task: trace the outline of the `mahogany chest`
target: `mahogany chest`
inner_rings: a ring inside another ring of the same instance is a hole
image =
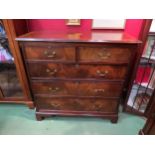
[[[39,32],[32,32],[19,37],[16,39],[20,42],[21,52],[29,81],[31,92],[36,108],[36,117],[38,121],[45,117],[54,115],[69,116],[93,116],[111,119],[111,122],[116,123],[118,118],[118,110],[123,91],[125,90],[130,78],[132,68],[139,41],[123,33],[117,32],[99,32],[77,33],[73,33],[65,32],[61,33],[45,31]]]

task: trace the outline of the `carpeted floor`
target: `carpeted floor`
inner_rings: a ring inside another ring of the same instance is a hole
[[[109,120],[99,119],[101,118],[71,117],[58,117],[48,118],[42,121],[36,121],[35,118],[35,111],[33,110],[28,109],[26,106],[22,105],[0,104],[0,134],[3,135],[36,135],[41,134],[46,135],[50,134],[69,135],[79,135],[79,134],[83,135],[87,134],[94,135],[100,135],[98,134],[105,135],[136,135],[143,126],[145,122],[144,118],[124,113],[119,112],[119,120],[117,124],[112,124]]]

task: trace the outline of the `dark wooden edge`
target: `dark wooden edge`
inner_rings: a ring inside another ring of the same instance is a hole
[[[93,40],[95,41],[91,40],[93,41],[90,41],[74,40],[70,40],[62,39],[61,40],[59,39],[55,40],[57,39],[54,39],[50,38],[52,39],[40,38],[24,38],[20,37],[22,38],[16,38],[16,41],[25,42],[46,42],[61,43],[85,43],[83,44],[97,43],[97,41]],[[122,41],[119,41],[115,40],[117,41],[113,40],[114,41],[108,40],[103,40],[102,42],[98,42],[99,45],[100,44],[105,43],[109,44],[107,43],[112,44],[110,43],[117,44],[123,44],[121,43],[125,44],[123,43],[128,44],[141,44],[141,41],[137,40],[133,41],[124,41],[126,40]]]
[[[31,59],[27,59],[25,58],[26,63],[50,63],[61,64],[59,63],[64,64],[68,65],[66,64],[74,65],[78,63],[80,65],[104,65],[102,66],[111,65],[117,66],[124,65],[124,66],[130,64],[127,62],[120,62],[116,63],[108,62],[97,61],[99,62],[95,61],[94,62],[92,61],[77,61],[79,62],[71,61],[64,61],[60,60],[62,61],[56,60],[36,60],[32,59],[31,61]]]
[[[152,19],[145,19],[144,21],[143,19],[142,27],[138,37],[138,39],[142,41],[141,48],[142,53],[143,51],[145,46],[149,33],[152,22]]]
[[[150,100],[149,101],[149,102],[145,111],[145,116],[148,117],[149,117],[151,113],[155,106],[155,89],[154,89]]]
[[[55,48],[63,48],[67,47],[65,48],[72,47],[82,47],[97,48],[104,48],[106,47],[111,49],[112,48],[124,48],[128,47],[129,44],[127,43],[123,43],[117,44],[110,42],[107,43],[103,42],[94,42],[93,44],[91,43],[87,43],[71,42],[55,42],[49,41],[51,42],[44,41],[40,41],[40,45],[36,40],[36,42],[28,41],[27,42],[23,41],[19,41],[19,45],[22,45],[24,42],[25,46],[34,47],[38,47],[47,48],[47,46],[51,46]],[[133,45],[138,44],[136,43],[130,43]],[[110,44],[114,46],[113,47],[109,47]],[[140,44],[142,43],[140,40]]]
[[[31,84],[30,74],[28,70],[28,65],[25,61],[26,57],[25,59],[26,55],[25,57],[25,49],[24,44],[21,44],[21,53],[22,59],[24,64],[23,64],[25,68],[26,76],[27,74],[27,81],[29,85],[29,90],[33,101],[34,101],[34,98],[31,87],[32,83]],[[34,103],[34,106],[36,106],[35,103],[36,102],[32,102]]]
[[[153,133],[150,133],[151,130],[155,123],[155,90],[154,90],[150,100],[149,103],[149,104],[145,112],[145,116],[148,117],[148,118],[142,130],[144,134],[149,135]]]
[[[135,62],[134,61],[136,54],[137,49],[137,45],[135,45],[132,49],[132,53],[130,57],[130,61],[129,62],[131,63],[128,63],[127,68],[127,70],[124,82],[122,90],[122,100],[123,106],[125,104],[125,100],[127,95],[127,91],[130,83],[130,81],[132,74],[132,70],[134,66],[134,63],[131,62]]]
[[[2,100],[1,99],[0,104],[23,104],[27,105],[30,109],[34,109],[34,105],[33,101],[20,100],[16,98],[17,99],[13,99],[9,100],[10,99]]]
[[[117,123],[118,119],[118,114],[116,113],[108,113],[110,114],[106,113],[92,112],[90,112],[86,111],[88,112],[83,111],[85,112],[79,111],[80,112],[74,111],[64,111],[48,110],[36,110],[36,118],[39,122],[40,121],[46,117],[57,116],[67,116],[65,117],[72,116],[76,116],[77,118],[77,116],[81,117],[79,116],[91,117],[95,117],[110,119],[112,123]]]
[[[57,82],[61,81],[62,82],[67,82],[65,81],[70,82],[70,81],[73,82],[96,82],[94,83],[101,82],[107,82],[115,84],[117,81],[117,85],[119,82],[121,84],[125,81],[122,79],[118,80],[114,79],[115,80],[111,79],[110,80],[108,79],[93,78],[89,78],[85,79],[81,78],[73,78],[75,79],[71,78],[45,78],[39,77],[41,78],[32,77],[30,80],[33,82],[37,81],[40,82],[46,82],[45,80],[49,80],[47,82],[51,82],[53,81]]]
[[[154,124],[154,122],[151,117],[150,115],[146,122],[143,128],[143,129],[140,130],[144,133],[143,134],[147,135],[151,135],[150,134],[151,129]]]
[[[73,79],[69,78],[68,79],[66,78],[52,78],[48,77],[50,78],[40,77],[31,77],[30,81],[31,79],[31,81],[40,80],[40,81],[43,80],[50,80],[48,81],[52,80],[59,81],[59,80],[68,81],[79,81],[94,82],[122,82],[125,80],[121,79],[117,80],[113,79],[115,80],[112,79],[108,80],[110,79],[105,79],[95,78],[97,79],[93,78],[84,79],[80,78],[73,78],[75,79],[71,78]]]
[[[2,90],[0,86],[0,99],[3,99],[4,97],[3,91]]]
[[[54,98],[61,99],[73,99],[71,98],[76,99],[74,98],[81,99],[104,99],[113,100],[120,99],[120,96],[115,97],[111,97],[97,96],[81,96],[69,95],[71,96],[67,95],[56,95],[42,94],[34,94],[34,97],[40,97],[47,98],[56,99]]]

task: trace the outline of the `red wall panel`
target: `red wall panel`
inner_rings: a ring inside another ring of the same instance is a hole
[[[42,30],[46,30],[61,31],[75,31],[82,32],[89,31],[91,30],[92,20],[90,19],[83,19],[81,20],[81,24],[78,26],[68,26],[66,25],[66,21],[63,19],[30,19],[32,20],[28,20],[28,26],[30,31]]]
[[[28,26],[30,31],[45,30],[62,31],[74,31],[83,32],[90,31],[92,27],[92,19],[81,19],[81,25],[79,26],[67,26],[64,19],[32,19],[28,20]],[[142,25],[143,19],[127,19],[126,22],[124,32],[136,37],[137,38],[138,38],[140,31]]]
[[[127,19],[126,21],[125,30],[124,31],[129,34],[136,37],[137,39],[138,37],[139,36],[143,21],[143,19]]]

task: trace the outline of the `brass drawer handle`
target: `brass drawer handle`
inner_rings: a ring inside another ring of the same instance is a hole
[[[109,53],[104,53],[100,52],[99,54],[98,52],[98,56],[102,59],[107,59],[112,55]]]
[[[106,91],[103,89],[94,89],[94,92],[99,93],[97,92],[102,92],[102,93]]]
[[[103,72],[99,70],[96,71],[96,72],[99,76],[104,77],[109,73],[107,70]]]
[[[56,56],[56,52],[54,50],[50,55],[48,51],[45,51],[44,54],[45,55],[49,58],[55,58]]]
[[[59,107],[61,105],[58,103],[51,102],[50,105],[54,107]]]
[[[60,90],[60,88],[56,87],[54,88],[50,87],[47,89],[51,92],[56,92]]]
[[[47,69],[46,68],[46,72],[50,74],[51,75],[55,75],[57,73],[57,69],[51,69],[53,70]]]

